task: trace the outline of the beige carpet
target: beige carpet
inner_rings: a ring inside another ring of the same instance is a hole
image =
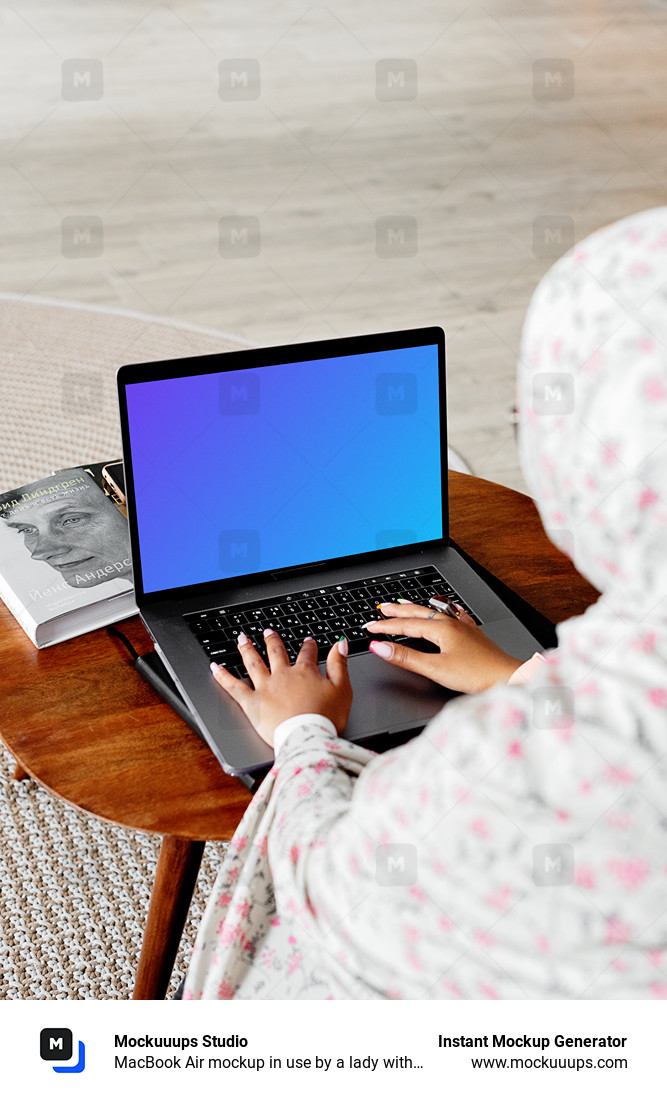
[[[122,364],[215,353],[249,346],[245,341],[226,334],[131,313],[34,298],[20,298],[2,294],[0,298],[0,491],[14,488],[61,468],[119,457],[121,453],[115,382],[116,371]]]

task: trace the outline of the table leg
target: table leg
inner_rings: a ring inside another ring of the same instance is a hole
[[[21,781],[30,778],[28,774],[22,766],[17,762],[15,766],[13,777],[15,781]]]
[[[164,836],[162,842],[132,999],[164,999],[167,990],[195,886],[206,842],[170,836]]]

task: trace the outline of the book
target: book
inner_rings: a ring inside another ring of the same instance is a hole
[[[11,491],[0,493],[0,597],[36,646],[42,648],[136,614],[127,523],[122,513],[83,466],[62,471]]]

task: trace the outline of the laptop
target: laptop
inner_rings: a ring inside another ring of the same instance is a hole
[[[156,649],[225,772],[249,778],[271,766],[273,755],[237,706],[214,681],[209,668],[213,659],[237,675],[245,675],[235,639],[241,630],[264,652],[262,629],[277,628],[292,659],[306,634],[317,639],[322,665],[331,646],[343,633],[349,641],[349,673],[355,694],[345,737],[370,745],[380,735],[400,743],[410,731],[418,732],[453,694],[408,670],[391,667],[368,651],[370,637],[361,624],[379,617],[376,604],[401,598],[425,604],[435,594],[463,603],[487,635],[515,657],[525,660],[543,647],[449,540],[445,390],[445,343],[443,329],[433,327],[125,366],[117,372],[131,549],[137,606]]]

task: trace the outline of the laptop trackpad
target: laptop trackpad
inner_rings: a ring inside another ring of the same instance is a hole
[[[381,659],[372,654],[361,654],[350,658],[348,667],[353,690],[353,703],[345,735],[349,740],[355,740],[379,733],[396,732],[422,728],[455,694],[415,673],[388,665]]]

